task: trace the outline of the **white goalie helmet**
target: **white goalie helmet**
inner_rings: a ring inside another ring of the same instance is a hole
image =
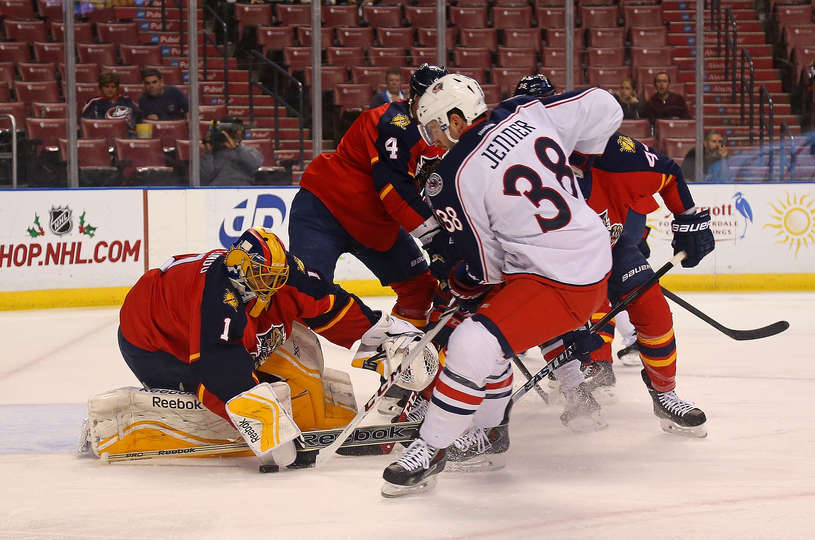
[[[449,125],[448,113],[454,109],[460,110],[468,126],[479,116],[488,110],[484,94],[478,82],[471,78],[460,74],[449,74],[439,79],[428,88],[419,100],[417,112],[417,117],[421,126],[420,132],[427,143],[432,145],[432,139],[426,127],[432,121],[438,121],[442,131],[446,132],[451,141],[455,143],[457,140],[450,136],[448,129]]]

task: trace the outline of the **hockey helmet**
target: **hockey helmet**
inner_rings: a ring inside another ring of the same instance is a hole
[[[267,306],[272,295],[286,284],[289,274],[289,267],[285,249],[282,243],[276,235],[267,229],[260,227],[254,227],[245,231],[230,248],[225,257],[225,263],[230,280],[245,298],[257,297],[258,301],[251,314],[255,316]]]
[[[544,74],[531,74],[523,77],[518,83],[512,96],[524,95],[528,95],[540,98],[552,96],[556,93],[556,89],[549,79]]]
[[[414,103],[420,98],[432,83],[449,73],[446,67],[423,63],[411,74],[409,86],[410,90],[409,95],[409,101],[410,109],[412,112]]]
[[[440,129],[455,143],[458,139],[453,139],[448,132],[449,124],[448,114],[455,109],[459,111],[468,125],[488,110],[484,94],[479,84],[472,78],[458,74],[448,74],[436,81],[424,94],[420,99],[417,111],[417,117],[421,125],[420,131],[428,144],[432,144],[432,138],[426,127],[432,121],[438,121]]]

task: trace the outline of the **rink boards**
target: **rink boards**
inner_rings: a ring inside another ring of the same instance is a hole
[[[230,245],[248,226],[268,226],[288,244],[288,217],[296,187],[259,188],[2,190],[0,219],[0,309],[12,309],[119,304],[131,284],[147,269],[158,266],[173,254],[201,252]],[[790,184],[692,184],[692,192],[697,205],[710,209],[717,249],[696,268],[676,270],[663,283],[677,290],[801,290],[815,287],[815,183]],[[334,279],[359,295],[390,294],[354,256],[344,255],[338,263]],[[656,267],[671,257],[670,213],[664,206],[649,216],[651,261]]]

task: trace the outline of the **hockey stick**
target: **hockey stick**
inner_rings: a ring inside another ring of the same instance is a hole
[[[419,354],[423,354],[425,347],[447,323],[458,309],[458,305],[455,303],[442,314],[435,327],[426,332],[424,336],[402,360],[399,365],[380,386],[377,391],[366,403],[363,409],[353,418],[334,442],[325,447],[320,463],[323,463],[331,459],[343,442],[353,430],[357,428],[369,413],[381,400],[387,391],[395,382],[405,368],[410,365]]]
[[[644,292],[658,282],[660,278],[686,257],[685,251],[681,251],[664,265],[647,281],[636,288],[610,310],[605,316],[590,327],[589,332],[595,332],[623,310]],[[555,370],[573,359],[574,345],[570,345],[562,352],[533,376],[528,379],[526,383],[513,393],[511,399],[512,403],[516,402],[539,382]]]
[[[412,441],[417,438],[420,421],[364,426],[357,428],[342,442],[341,447],[346,448]],[[169,457],[178,457],[196,455],[200,457],[207,457],[240,452],[250,449],[243,439],[228,443],[207,445],[197,447],[113,454],[103,453],[99,456],[102,462],[109,463]],[[311,451],[321,449],[336,441],[344,430],[340,429],[327,429],[303,432],[297,441],[298,451]]]
[[[763,327],[749,330],[739,330],[728,328],[713,319],[695,307],[672,292],[661,286],[662,293],[672,301],[734,340],[752,340],[766,338],[781,333],[789,328],[789,322],[782,320]]]
[[[512,360],[515,365],[518,369],[524,376],[529,381],[532,377],[531,373],[522,361],[518,355],[513,355]],[[542,398],[545,403],[549,404],[549,397],[547,393],[535,382],[534,388],[539,396]]]

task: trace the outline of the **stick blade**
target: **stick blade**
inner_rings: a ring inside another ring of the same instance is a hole
[[[748,330],[730,330],[727,334],[732,338],[740,341],[761,339],[773,336],[785,331],[789,328],[789,322],[782,320],[760,328]]]

